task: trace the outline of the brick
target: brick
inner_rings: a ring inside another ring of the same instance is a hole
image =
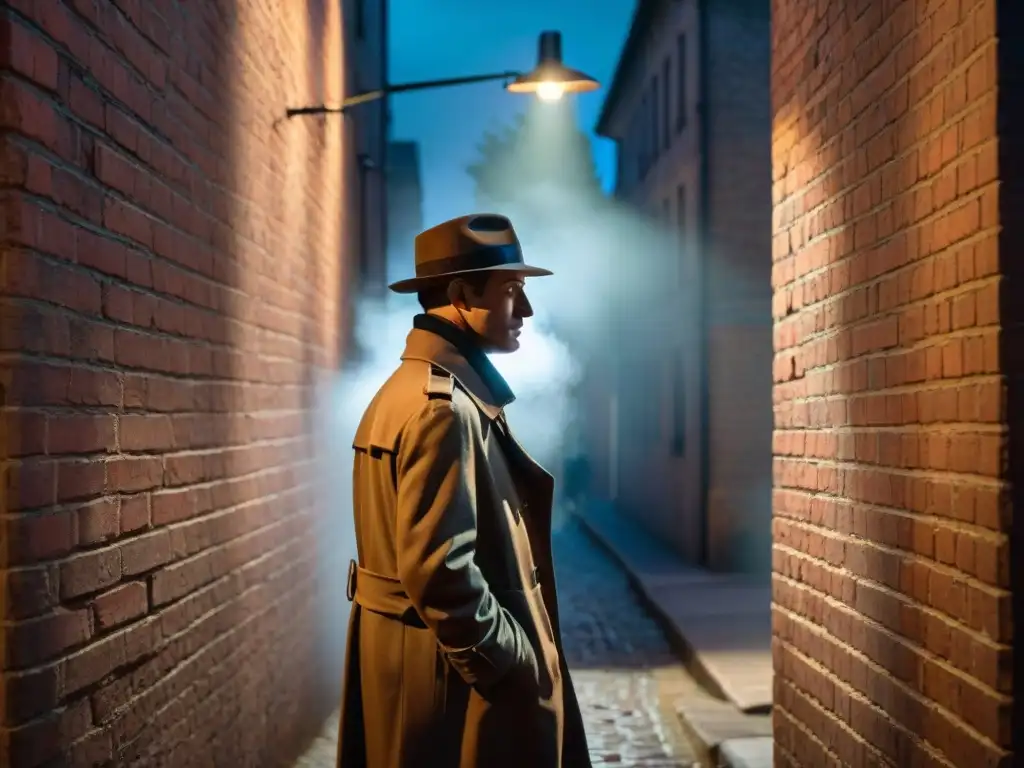
[[[120,417],[118,427],[118,434],[121,450],[127,452],[147,452],[158,451],[165,452],[175,448],[175,441],[170,420],[166,416],[155,414],[126,414]]]
[[[84,643],[90,638],[92,633],[87,611],[60,611],[50,615],[13,624],[8,629],[8,645],[6,649],[6,669],[20,669],[32,666],[51,659],[69,649]]]
[[[102,493],[107,475],[104,462],[93,460],[70,460],[57,463],[57,498],[62,501],[69,501],[83,499],[95,496]]]
[[[68,657],[64,663],[64,690],[66,694],[72,694],[97,682],[109,674],[127,663],[124,632],[119,632],[90,645],[83,650]]]
[[[28,568],[9,569],[3,572],[4,603],[6,614],[3,619],[24,619],[44,613],[59,603],[56,574],[50,567],[31,567]]]
[[[111,460],[107,466],[107,489],[113,492],[126,492],[131,493],[150,489],[160,485],[163,474],[163,464],[161,459],[155,457],[123,456]]]
[[[122,575],[121,551],[116,547],[89,552],[74,556],[61,563],[60,571],[61,598],[73,598],[95,592],[117,583]]]
[[[160,530],[131,539],[121,545],[121,551],[123,562],[123,571],[125,575],[136,576],[152,570],[170,561],[171,557],[170,542],[167,530]]]
[[[77,508],[77,541],[80,546],[88,546],[102,543],[117,537],[119,533],[119,514],[118,505],[114,499],[100,499]]]
[[[7,18],[2,23],[6,27],[8,43],[0,60],[0,65],[27,77],[43,88],[50,90],[57,90],[58,56],[56,51],[39,36],[13,19]]]
[[[68,510],[55,512],[23,514],[8,518],[5,522],[6,533],[9,549],[9,559],[13,564],[35,563],[60,557],[70,552],[75,545],[75,536],[74,517]]]
[[[104,452],[114,447],[114,418],[110,415],[60,414],[49,419],[48,450],[51,455],[60,454]]]
[[[5,707],[5,725],[18,725],[48,713],[56,707],[60,697],[60,683],[58,666],[54,664],[45,666],[22,672],[6,672],[2,681]]]
[[[96,597],[92,604],[97,629],[106,630],[119,626],[146,613],[148,606],[148,591],[144,582],[130,582],[121,585]]]
[[[0,459],[7,458],[15,458],[45,453],[47,434],[47,421],[44,414],[28,411],[9,411],[3,415],[3,428],[0,432]]]
[[[144,530],[150,526],[150,512],[149,497],[144,496],[122,497],[120,511],[120,533],[124,534]]]

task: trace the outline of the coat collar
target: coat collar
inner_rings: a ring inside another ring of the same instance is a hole
[[[419,360],[435,364],[453,376],[463,390],[467,392],[486,416],[493,421],[499,417],[505,407],[514,401],[515,397],[510,387],[485,354],[465,332],[449,322],[431,315],[421,314],[414,318],[413,329],[408,335],[402,360]]]

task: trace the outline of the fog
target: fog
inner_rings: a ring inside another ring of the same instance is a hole
[[[581,449],[582,413],[577,401],[577,386],[588,373],[588,363],[626,344],[631,354],[658,354],[669,335],[659,327],[671,321],[666,298],[677,283],[678,239],[657,221],[606,198],[561,183],[534,183],[525,202],[481,203],[480,210],[509,215],[521,241],[527,263],[552,269],[554,276],[527,279],[526,290],[536,314],[526,322],[518,352],[491,357],[517,397],[506,410],[512,430],[530,454],[559,480],[564,460]],[[329,508],[320,557],[322,577],[328,586],[328,650],[338,659],[337,680],[349,607],[343,596],[347,560],[355,555],[351,489],[352,439],[363,412],[378,389],[398,365],[413,316],[421,311],[414,296],[391,295],[384,300],[362,299],[357,304],[355,331],[359,355],[335,375],[324,377],[318,392],[318,429],[321,493]],[[398,278],[413,272],[412,242],[391,244],[388,273]],[[555,162],[561,153],[550,120],[532,140],[544,143],[530,162]],[[624,317],[630,318],[628,339],[620,327]]]

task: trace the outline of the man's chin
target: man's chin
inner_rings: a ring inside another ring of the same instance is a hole
[[[520,347],[520,343],[518,339],[511,339],[503,345],[492,350],[493,353],[500,354],[508,354],[517,351]]]
[[[520,342],[518,338],[515,334],[511,334],[502,343],[493,345],[491,352],[497,354],[505,354],[517,351],[520,347]]]

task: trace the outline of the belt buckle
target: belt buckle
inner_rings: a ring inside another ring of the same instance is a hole
[[[350,560],[347,577],[346,591],[346,595],[349,602],[353,601],[356,593],[356,587],[357,565],[354,559]]]

